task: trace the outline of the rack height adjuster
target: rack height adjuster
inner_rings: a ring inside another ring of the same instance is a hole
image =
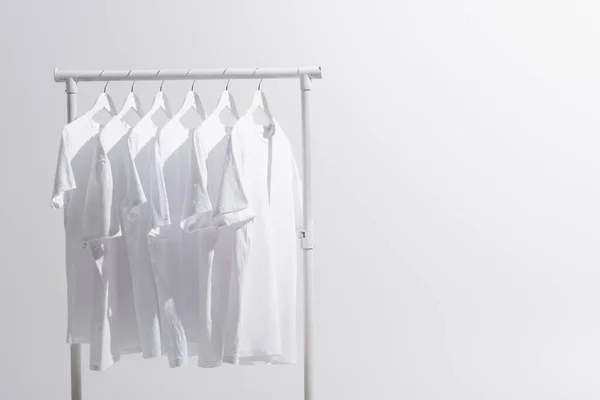
[[[302,230],[298,232],[298,238],[299,238],[301,242],[300,244],[302,249],[314,249],[313,231]]]

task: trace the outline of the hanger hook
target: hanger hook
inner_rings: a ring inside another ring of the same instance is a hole
[[[259,91],[261,90],[261,86],[263,79],[260,79],[259,83],[258,84],[257,90]],[[252,75],[255,75],[259,68],[257,68],[253,71]]]
[[[161,93],[163,90],[163,86],[165,81],[163,80],[162,80],[159,90]],[[159,69],[155,75],[157,77],[158,77],[161,71],[161,69]]]
[[[194,91],[194,87],[196,80],[193,80],[190,91]],[[186,76],[189,76],[192,70],[193,69],[189,69],[189,70],[186,74]]]
[[[230,80],[229,78],[226,84],[225,90],[228,91]],[[226,73],[228,68],[225,68],[222,74],[221,75],[221,76],[225,76]]]
[[[106,93],[107,87],[110,81],[107,81],[104,87],[103,92]],[[101,78],[105,71],[106,70],[102,70],[100,74],[99,73],[98,78]]]
[[[131,93],[135,92],[134,91],[135,80],[132,80],[131,90],[130,88]],[[126,76],[127,77],[129,77],[132,72],[132,70],[129,70],[129,71]]]

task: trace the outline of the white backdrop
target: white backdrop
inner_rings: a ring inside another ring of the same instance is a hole
[[[323,63],[324,79],[313,83],[314,178],[316,251],[317,399],[504,400],[600,399],[600,246],[600,107],[599,4],[592,0],[540,0],[322,1],[95,1],[56,0],[6,3],[0,16],[3,143],[0,149],[2,278],[0,282],[0,400],[69,399],[68,347],[64,343],[66,304],[62,217],[48,206],[60,132],[66,117],[64,85],[52,82],[53,69],[288,67]],[[84,372],[84,399],[301,399],[301,366],[199,369],[193,365],[169,370],[166,360],[145,361],[129,355],[105,373]],[[287,131],[300,157],[300,97],[298,81],[265,81],[263,86],[275,115]],[[225,82],[199,82],[195,86],[210,111]],[[242,109],[248,106],[256,81],[234,81],[230,87]],[[102,88],[102,83],[80,84],[80,113],[89,108]],[[175,106],[180,103],[190,84],[167,82],[164,88]],[[160,83],[152,82],[135,85],[146,108]],[[130,88],[128,83],[111,83],[108,89],[119,104]]]

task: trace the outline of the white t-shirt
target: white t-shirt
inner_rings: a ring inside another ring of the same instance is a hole
[[[127,192],[123,209],[123,230],[127,246],[132,277],[136,313],[143,357],[150,358],[162,355],[161,346],[159,311],[156,283],[150,259],[147,236],[151,227],[151,210],[145,193],[150,193],[150,183],[151,175],[149,167],[153,164],[156,127],[149,118],[142,118],[131,130],[128,136],[129,156],[125,160],[125,166],[127,182]]]
[[[89,343],[91,330],[91,317],[93,305],[93,285],[95,274],[95,265],[89,254],[89,249],[84,249],[81,245],[81,239],[83,235],[83,221],[86,191],[96,144],[95,136],[99,133],[100,125],[93,120],[90,115],[84,114],[64,127],[62,132],[51,203],[54,209],[64,208],[68,312],[67,333],[67,343]]]
[[[256,123],[252,114],[247,112],[234,127],[227,150],[226,160],[220,196],[215,208],[215,223],[222,230],[234,229],[236,233],[235,245],[229,251],[233,256],[232,283],[228,318],[226,330],[225,361],[233,364],[274,363],[292,363],[296,361],[296,308],[297,242],[296,231],[300,223],[301,207],[301,184],[289,142],[282,129],[275,121],[268,128]],[[215,260],[213,268],[220,268]]]
[[[186,128],[176,119],[172,119],[159,131],[154,147],[154,161],[151,167],[150,204],[152,212],[152,227],[148,236],[148,243],[157,289],[161,322],[161,337],[163,348],[168,357],[170,366],[175,367],[185,364],[190,353],[194,354],[194,348],[189,348],[189,343],[195,343],[198,324],[198,263],[197,240],[191,235],[184,235],[180,226],[186,188],[190,170],[191,150],[190,130]]]
[[[233,117],[237,117],[237,110],[233,99],[229,92],[224,92],[216,109],[193,134],[191,170],[184,205],[184,213],[181,224],[182,228],[185,232],[196,234],[197,248],[199,255],[199,273],[200,285],[199,294],[198,365],[202,367],[217,367],[223,363],[224,330],[229,304],[232,259],[230,250],[235,239],[235,231],[219,232],[213,224],[213,213],[212,204],[217,204],[220,191],[229,136],[232,129],[221,117],[221,106],[229,105]],[[215,255],[219,268],[213,270],[212,266]]]
[[[109,367],[120,358],[121,354],[133,353],[141,350],[137,324],[130,267],[125,239],[121,234],[122,220],[122,211],[127,191],[127,178],[124,166],[129,156],[127,137],[130,127],[118,117],[113,117],[101,130],[95,138],[95,151],[87,189],[84,217],[83,243],[88,247],[97,269],[97,276],[95,280],[94,305],[92,312],[92,329],[90,345],[90,370],[103,370]]]

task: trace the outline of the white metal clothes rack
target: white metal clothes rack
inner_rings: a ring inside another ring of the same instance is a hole
[[[135,81],[180,80],[267,79],[300,79],[303,176],[303,227],[299,235],[300,245],[303,251],[304,323],[304,400],[315,400],[314,389],[314,375],[313,362],[314,358],[313,337],[314,328],[313,319],[313,302],[312,285],[313,263],[313,247],[312,188],[310,110],[311,79],[322,79],[322,71],[320,66],[299,68],[213,69],[164,70],[93,70],[83,71],[54,69],[54,82],[66,82],[67,104],[67,117],[68,123],[77,118],[77,83],[87,81]],[[81,344],[70,344],[71,400],[82,400]]]

